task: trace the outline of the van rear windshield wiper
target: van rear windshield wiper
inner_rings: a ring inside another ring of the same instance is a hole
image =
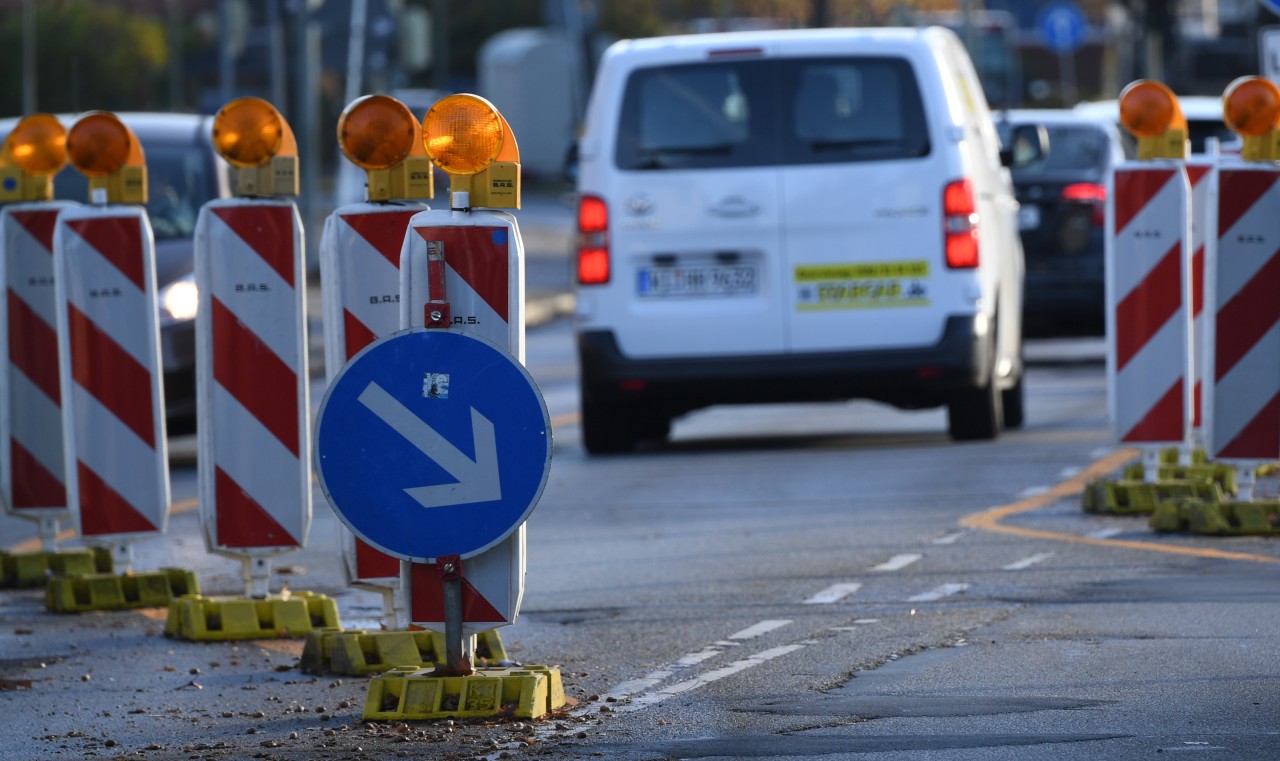
[[[857,148],[895,146],[900,145],[901,141],[889,138],[881,138],[879,139],[835,140],[818,140],[810,141],[809,145],[812,150],[816,152],[852,149]]]

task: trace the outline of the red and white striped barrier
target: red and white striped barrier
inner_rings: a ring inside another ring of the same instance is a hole
[[[58,521],[71,518],[66,494],[58,352],[49,350],[57,345],[57,306],[55,290],[53,239],[58,214],[71,203],[51,201],[11,205],[0,211],[0,260],[3,264],[5,287],[0,293],[0,355],[8,359],[5,370],[0,373],[0,497],[8,514],[41,522],[46,551],[52,549]]]
[[[1217,193],[1207,281],[1212,315],[1210,323],[1212,393],[1208,395],[1210,457],[1246,463],[1280,459],[1280,213],[1280,167],[1263,164],[1221,166],[1217,173]]]
[[[212,552],[239,557],[258,564],[253,597],[266,595],[263,558],[305,546],[311,518],[310,437],[303,231],[296,207],[290,200],[227,199],[210,202],[201,209],[195,236],[196,280],[201,298],[197,318],[197,383],[200,511],[207,545]]]
[[[411,217],[428,208],[424,204],[406,201],[394,203],[353,203],[339,208],[327,218],[319,249],[324,303],[326,377],[330,382],[346,362],[368,344],[400,329],[399,267],[401,250]],[[380,589],[397,588],[400,583],[400,560],[368,545],[342,525],[340,529],[344,560],[349,584]]]
[[[1109,398],[1110,414],[1120,442],[1151,447],[1190,445],[1193,375],[1191,365],[1190,204],[1187,174],[1181,164],[1145,163],[1122,164],[1113,171],[1107,206],[1107,317]]]
[[[80,536],[91,542],[99,539],[116,544],[118,550],[132,540],[166,531],[170,496],[165,433],[153,232],[144,208],[120,207],[69,207],[58,216],[53,241],[64,443],[67,496]]]
[[[401,258],[400,327],[438,327],[486,339],[524,363],[524,252],[515,218],[506,212],[487,210],[466,213],[432,209],[414,216],[404,242]],[[523,523],[505,541],[487,551],[463,561],[463,631],[469,635],[515,622],[523,593],[525,568],[525,527]],[[443,577],[438,564],[403,564],[404,587],[409,590],[409,617],[412,624],[444,632]],[[447,303],[447,308],[439,309],[433,303]]]

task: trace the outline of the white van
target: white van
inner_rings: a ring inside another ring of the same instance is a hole
[[[1023,420],[1021,337],[1023,255],[1016,225],[1017,208],[995,128],[971,61],[955,33],[935,27],[917,29],[829,29],[693,35],[618,42],[602,58],[578,147],[579,222],[577,340],[580,361],[584,447],[591,453],[626,451],[641,439],[666,437],[673,417],[708,405],[869,398],[906,408],[948,406],[950,435],[957,440],[988,439]]]

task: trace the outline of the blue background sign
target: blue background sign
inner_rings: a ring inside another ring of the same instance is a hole
[[[1086,24],[1083,14],[1074,2],[1054,2],[1045,7],[1038,16],[1037,25],[1047,47],[1054,52],[1061,54],[1075,52],[1083,42]]]
[[[528,372],[509,355],[482,339],[444,331],[417,329],[391,334],[367,346],[334,378],[321,404],[315,437],[315,459],[322,490],[343,522],[359,537],[375,547],[404,560],[426,562],[443,555],[474,556],[502,541],[528,517],[545,487],[551,456],[551,426],[544,400]]]

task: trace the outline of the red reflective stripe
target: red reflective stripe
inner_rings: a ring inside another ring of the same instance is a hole
[[[1211,165],[1203,165],[1187,164],[1186,167],[1189,181],[1192,187],[1196,186],[1200,181],[1211,169]]]
[[[348,310],[344,310],[344,338],[346,359],[349,359],[377,338],[376,334],[365,325]]]
[[[56,329],[51,326],[10,288],[7,295],[9,328],[9,362],[56,404],[60,404],[60,387]]]
[[[28,233],[40,243],[47,253],[52,253],[52,242],[58,214],[60,210],[32,210],[30,211],[11,211],[10,216],[16,220]]]
[[[1216,457],[1250,459],[1275,459],[1280,457],[1280,394],[1274,395],[1252,420],[1228,444],[1215,454]]]
[[[83,535],[90,536],[147,532],[158,531],[157,527],[95,473],[82,462],[77,462],[80,521]]]
[[[410,587],[411,593],[410,620],[416,622],[444,622],[443,584],[441,574],[436,564],[412,563],[410,572],[411,580]],[[484,623],[505,622],[505,617],[464,578],[461,582],[463,602],[463,623]]]
[[[400,263],[400,255],[410,219],[421,210],[407,210],[403,212],[375,213],[359,213],[340,216],[351,228],[392,264],[398,268]]]
[[[1251,210],[1276,181],[1278,175],[1274,172],[1230,170],[1225,170],[1220,173],[1218,233],[1220,237],[1226,234],[1244,214]]]
[[[1125,228],[1137,213],[1139,213],[1164,186],[1173,175],[1175,169],[1161,170],[1117,171],[1114,176],[1115,190],[1115,232],[1119,232]]]
[[[443,242],[446,263],[505,321],[509,321],[508,310],[508,227],[419,227],[414,228],[425,241],[439,240]]]
[[[1193,426],[1198,427],[1202,426],[1202,403],[1203,385],[1201,380],[1197,379],[1193,389],[1193,415],[1192,422]]]
[[[1220,381],[1258,342],[1280,319],[1280,297],[1276,294],[1280,287],[1280,252],[1276,252],[1230,300],[1216,314],[1215,381]]]
[[[246,206],[213,207],[213,212],[292,287],[295,281],[295,265],[293,211],[291,206]]]
[[[1143,348],[1177,311],[1182,302],[1181,283],[1181,270],[1179,256],[1180,244],[1175,244],[1141,282],[1121,300],[1116,309],[1116,339],[1117,367],[1122,370],[1136,353]]]
[[[216,468],[215,479],[215,496],[217,508],[217,544],[222,547],[234,548],[265,547],[288,547],[299,546],[298,540],[282,527],[274,517],[255,500],[233,479],[220,468]]]
[[[299,457],[298,440],[298,405],[297,374],[289,367],[224,305],[214,296],[212,302],[213,354],[213,373],[215,380],[237,400],[279,440],[295,457]]]
[[[140,218],[130,216],[126,217],[98,217],[70,220],[66,223],[72,229],[103,258],[114,266],[141,290],[146,290]]]
[[[155,449],[152,385],[151,373],[109,335],[90,320],[72,304],[67,304],[71,373],[73,380],[123,423],[150,447]]]
[[[15,438],[11,437],[12,497],[14,508],[37,508],[64,507],[68,504],[65,485],[59,480],[60,476],[54,474],[46,468]]]
[[[400,562],[398,558],[386,554],[374,548],[358,538],[355,538],[355,556],[356,576],[362,579],[385,578],[399,578],[400,572]]]
[[[1204,276],[1204,248],[1202,244],[1193,254],[1191,266],[1192,288],[1192,317],[1198,317],[1203,310],[1205,285]]]
[[[1166,442],[1181,441],[1184,437],[1184,428],[1183,379],[1179,378],[1176,382],[1132,429],[1121,437],[1122,442],[1136,443],[1147,442]]]

